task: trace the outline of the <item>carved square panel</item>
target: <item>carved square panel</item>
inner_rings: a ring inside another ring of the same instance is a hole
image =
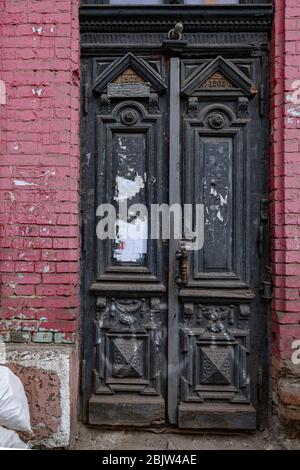
[[[145,375],[145,359],[144,342],[142,339],[130,338],[116,338],[112,340],[112,377],[124,378],[126,377],[143,378]]]
[[[197,328],[193,328],[182,331],[183,337],[182,341],[183,347],[182,351],[183,355],[184,371],[181,382],[181,397],[182,401],[190,402],[217,401],[226,401],[234,403],[248,403],[250,398],[250,387],[248,358],[249,354],[249,332],[234,328],[230,328],[225,331],[217,333],[209,333],[207,329]]]
[[[200,370],[200,375],[199,379],[201,384],[220,385],[230,385],[233,381],[233,365],[234,367],[233,359],[234,355],[233,348],[229,347],[217,347],[213,345],[209,347],[200,347],[199,350],[200,356],[199,360]]]
[[[94,390],[96,394],[135,393],[151,395],[160,395],[161,365],[161,340],[160,299],[156,297],[148,299],[109,298],[97,296],[97,318],[95,322],[95,356],[94,379]]]
[[[107,372],[106,383],[115,384],[119,384],[126,383],[129,379],[131,384],[138,384],[142,383],[147,384],[149,381],[149,335],[146,333],[118,333],[107,333],[107,352],[106,356],[107,364]]]

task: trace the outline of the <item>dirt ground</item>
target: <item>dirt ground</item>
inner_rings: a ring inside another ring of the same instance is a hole
[[[267,431],[252,433],[227,434],[191,433],[176,432],[168,429],[160,429],[155,432],[151,431],[101,430],[91,427],[80,425],[75,440],[75,449],[80,450],[188,450],[272,450],[283,449],[282,445],[275,441],[271,434]]]

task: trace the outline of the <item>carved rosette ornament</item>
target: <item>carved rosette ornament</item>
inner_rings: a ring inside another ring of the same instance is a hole
[[[137,112],[133,109],[128,109],[124,111],[123,111],[121,115],[121,119],[122,123],[129,126],[133,125],[137,122],[138,118],[138,116]]]
[[[210,114],[208,118],[208,123],[211,128],[216,129],[221,129],[225,126],[226,122],[226,118],[225,118],[224,114],[223,114],[219,112],[215,112],[211,114]]]

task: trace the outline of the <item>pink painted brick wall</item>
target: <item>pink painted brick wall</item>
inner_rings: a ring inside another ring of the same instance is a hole
[[[1,289],[0,335],[6,340],[63,343],[74,341],[79,311],[78,285],[79,281],[79,109],[79,0],[0,0],[1,31],[0,78],[6,84],[6,104],[1,104],[1,157],[0,161],[1,223],[1,250],[0,255]]]
[[[271,208],[272,265],[274,286],[274,299],[272,303],[272,352],[274,357],[280,360],[290,359],[293,351],[292,346],[293,340],[300,339],[300,300],[299,296],[300,282],[300,0],[275,0],[275,12],[273,32],[271,46],[271,137],[270,174]]]

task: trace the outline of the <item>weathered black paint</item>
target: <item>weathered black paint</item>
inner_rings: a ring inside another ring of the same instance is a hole
[[[82,335],[84,366],[82,370],[82,418],[93,424],[147,426],[170,422],[186,428],[253,428],[266,422],[268,393],[267,346],[267,306],[261,299],[261,282],[267,262],[267,222],[261,209],[261,199],[267,192],[267,103],[261,99],[261,86],[267,94],[267,32],[270,22],[270,7],[256,7],[256,22],[250,7],[193,10],[183,7],[178,10],[150,9],[149,24],[135,7],[128,18],[128,9],[117,10],[106,7],[83,7],[81,12],[82,24],[82,91],[83,107],[81,133],[82,137]],[[190,254],[188,280],[181,288],[177,281],[181,265],[176,257],[179,247],[177,241],[148,240],[148,252],[141,263],[118,263],[112,259],[111,242],[96,240],[96,207],[102,202],[112,202],[116,193],[115,176],[127,172],[118,161],[116,148],[118,136],[128,137],[132,166],[147,171],[147,182],[140,196],[148,203],[205,203],[208,208],[205,249]],[[129,66],[144,79],[142,83],[122,87],[113,82]],[[168,42],[166,32],[179,19],[186,20],[183,41]],[[214,72],[225,75],[224,88],[207,86],[207,81]],[[146,139],[145,154],[139,149],[141,139]],[[207,21],[210,10],[212,22]]]

